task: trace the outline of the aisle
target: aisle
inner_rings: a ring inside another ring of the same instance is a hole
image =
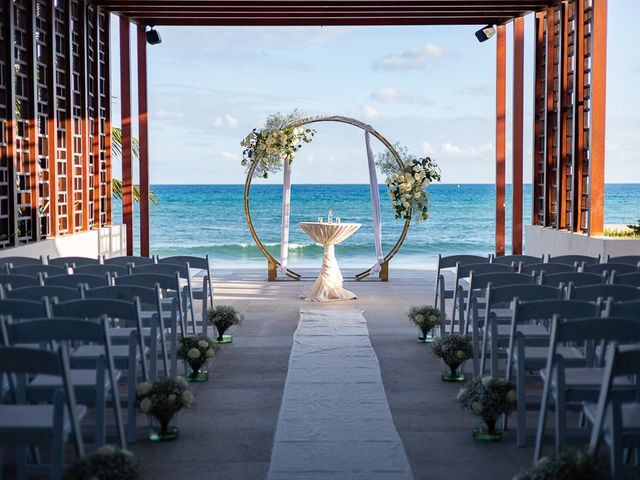
[[[366,320],[360,311],[301,309],[299,325],[295,333],[283,398],[276,431],[268,478],[272,480],[308,478],[321,479],[412,479],[411,469],[402,443],[394,425],[381,377],[380,366],[370,341]]]

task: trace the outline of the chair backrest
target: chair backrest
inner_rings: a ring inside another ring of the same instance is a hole
[[[540,277],[540,283],[543,285],[549,285],[558,286],[562,284],[566,286],[571,283],[575,286],[579,286],[604,284],[606,280],[606,276],[592,273],[578,272],[560,272],[562,273],[551,274],[547,275],[543,273]]]
[[[589,264],[600,263],[601,256],[594,257],[585,255],[565,255],[553,256],[553,258],[550,254],[547,258],[547,263],[562,263],[571,265],[578,264]]]
[[[40,374],[58,376],[62,381],[63,402],[56,402],[56,398],[59,398],[59,390],[54,391],[53,397],[54,409],[52,413],[53,419],[60,418],[66,413],[70,421],[76,456],[84,457],[84,447],[78,419],[75,394],[71,380],[69,364],[69,352],[67,343],[63,343],[55,351],[39,350],[21,347],[0,347],[0,379],[4,374],[13,375],[32,376]],[[6,320],[0,318],[0,328]],[[61,411],[66,403],[66,412]]]
[[[140,273],[118,277],[114,279],[116,285],[135,285],[153,288],[157,284],[162,290],[170,290],[180,292],[179,277],[175,271],[173,275],[169,275],[157,273]]]
[[[487,288],[490,283],[495,287],[498,287],[510,285],[532,285],[535,280],[535,276],[511,272],[498,272],[478,274],[474,271],[471,274],[469,284],[469,291],[481,289],[483,290]]]
[[[561,300],[563,291],[557,287],[532,284],[516,284],[494,287],[493,283],[489,283],[487,287],[486,300],[487,309],[503,304],[510,304],[516,298],[520,301],[555,300]]]
[[[38,258],[19,256],[9,256],[5,257],[0,257],[0,266],[10,265],[14,267],[22,266],[27,265],[34,265],[43,264],[43,260],[42,257]]]
[[[612,257],[612,256],[608,254],[607,263],[613,262],[616,263],[622,263],[629,264],[637,266],[640,261],[640,255],[634,255],[616,256]]]
[[[598,299],[604,301],[611,297],[615,301],[619,301],[640,300],[640,289],[629,285],[615,285],[608,284],[604,285],[597,285],[575,286],[571,285],[568,292],[568,298],[572,299],[590,301],[598,301]]]
[[[75,273],[70,275],[58,275],[49,277],[45,277],[44,281],[45,285],[49,285],[62,286],[72,288],[76,288],[80,285],[85,285],[91,288],[110,285],[110,278],[109,274],[99,275],[88,274],[84,273],[78,274]]]
[[[523,265],[540,263],[544,262],[544,256],[539,256],[539,257],[528,255],[520,255],[515,254],[511,255],[497,256],[492,256],[491,263],[500,263],[510,265],[514,263],[516,264],[523,264]]]
[[[22,343],[57,342],[69,341],[74,342],[85,342],[105,345],[109,339],[106,328],[106,317],[88,321],[78,318],[58,317],[25,320],[18,322],[10,322],[6,321],[2,323],[2,333],[4,341],[10,344]]]
[[[133,256],[118,256],[120,257],[105,258],[103,261],[104,264],[109,265],[116,265],[125,266],[125,267],[129,265],[136,266],[155,263],[155,259],[151,257]]]
[[[623,274],[627,273],[638,272],[638,267],[630,264],[618,263],[600,263],[598,264],[584,265],[582,271],[592,273],[601,274],[605,272],[609,274],[615,271],[618,274]]]
[[[472,264],[458,265],[456,270],[456,274],[458,279],[470,277],[472,273],[476,275],[481,274],[495,273],[502,272],[513,272],[513,268],[512,265],[508,265],[495,263],[483,263],[481,264]]]
[[[619,302],[615,301],[610,297],[607,301],[605,309],[604,316],[609,317],[619,317],[630,318],[640,320],[640,300],[624,301]]]
[[[186,265],[188,263],[190,268],[193,269],[205,270],[209,275],[210,271],[209,255],[206,255],[203,257],[183,255],[178,256],[173,256],[161,258],[157,258],[157,263],[160,264]]]
[[[79,266],[74,269],[74,273],[79,274],[103,275],[108,274],[126,275],[130,274],[130,270],[128,266],[124,266],[115,264],[100,264],[96,265],[89,265]]]
[[[66,257],[61,257],[53,258],[47,257],[47,264],[52,265],[76,267],[86,265],[96,265],[101,263],[101,258],[96,258],[77,256],[68,256]]]
[[[166,263],[164,264],[149,264],[133,267],[131,271],[132,274],[151,274],[174,275],[178,272],[179,277],[185,279],[190,278],[190,263],[181,264],[181,265],[170,263]]]
[[[13,274],[30,275],[35,275],[39,273],[45,273],[49,275],[61,275],[69,273],[66,267],[55,265],[33,264],[31,265],[25,265],[11,268],[9,273]]]
[[[521,264],[519,269],[520,273],[530,274],[534,273],[539,276],[542,271],[546,274],[551,274],[567,272],[576,272],[578,267],[575,265],[571,265],[560,263],[537,263],[533,264]]]
[[[556,314],[559,318],[570,319],[594,317],[600,314],[600,306],[590,302],[575,300],[537,300],[535,301],[517,301],[514,306],[513,315],[517,324],[526,323],[533,321],[544,320],[551,320]]]
[[[636,287],[640,287],[640,271],[635,273],[629,273],[617,275],[617,273],[613,275],[611,280],[613,284],[628,285],[634,286]]]
[[[438,270],[445,268],[452,268],[458,265],[489,263],[490,259],[489,255],[485,256],[471,255],[460,255],[442,256],[440,253],[438,256]]]
[[[73,300],[52,305],[52,309],[54,317],[63,317],[81,319],[95,319],[105,315],[111,319],[116,319],[121,320],[128,325],[137,326],[140,316],[140,305],[137,298],[132,301],[96,298],[88,299]]]
[[[49,302],[45,300],[36,301],[17,299],[2,299],[0,302],[0,316],[9,317],[20,320],[26,319],[41,318],[50,316]]]
[[[53,286],[44,286],[24,287],[16,289],[5,289],[5,298],[12,298],[39,301],[45,297],[51,300],[54,298],[61,302],[70,300],[83,298],[83,293],[81,288],[72,288],[60,286]]]
[[[5,286],[11,286],[11,288],[19,288],[27,286],[37,286],[42,285],[42,278],[37,275],[33,276],[29,275],[11,274],[0,274],[0,285]]]
[[[111,299],[122,300],[130,302],[137,298],[142,306],[151,308],[148,309],[156,309],[160,298],[160,287],[149,287],[143,286],[122,284],[124,285],[118,285],[106,287],[90,288],[84,292],[85,298],[90,299]]]
[[[550,345],[552,346],[564,343],[583,342],[587,341],[622,342],[640,342],[640,320],[618,317],[611,317],[604,319],[599,316],[595,317],[578,319],[560,319],[557,315],[552,319],[551,338]],[[553,354],[550,350],[549,355]]]

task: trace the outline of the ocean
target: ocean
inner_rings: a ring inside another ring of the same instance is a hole
[[[264,267],[266,262],[250,235],[244,216],[242,185],[153,185],[160,204],[151,209],[151,252],[161,256],[181,254],[210,256],[214,267]],[[427,268],[434,265],[439,253],[445,255],[464,253],[486,254],[494,251],[494,217],[495,187],[491,184],[435,184],[429,186],[430,212],[428,221],[412,224],[403,246],[391,263],[391,267],[414,268]],[[292,185],[289,264],[290,268],[318,267],[321,261],[323,248],[310,240],[297,224],[303,221],[316,221],[319,216],[326,218],[329,209],[344,222],[363,223],[359,231],[335,249],[341,267],[367,268],[375,262],[369,186],[365,184],[351,185]],[[274,255],[279,258],[282,186],[253,184],[251,194],[251,213],[254,225],[261,240]],[[605,224],[635,223],[640,216],[640,184],[607,184],[605,194]],[[394,245],[403,227],[403,221],[394,219],[385,185],[380,185],[384,253]],[[531,223],[531,187],[526,184],[524,192],[524,223]],[[507,252],[510,252],[510,186],[507,186]],[[121,205],[114,201],[114,223],[118,223],[121,216]]]

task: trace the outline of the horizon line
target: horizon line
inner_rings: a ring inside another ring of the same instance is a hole
[[[150,183],[149,186],[244,186],[244,183]],[[495,185],[495,183],[481,182],[434,182],[429,185]],[[343,185],[347,186],[352,185],[369,185],[369,183],[315,183],[297,182],[291,186],[300,185],[325,185],[338,186]],[[640,181],[635,182],[605,182],[605,185],[640,185]],[[267,183],[265,184],[252,184],[252,186],[281,186],[281,183]],[[532,182],[524,182],[523,185],[527,186],[532,184]],[[505,186],[509,186],[514,185],[511,183],[505,183]],[[381,186],[387,185],[384,183],[377,183]]]

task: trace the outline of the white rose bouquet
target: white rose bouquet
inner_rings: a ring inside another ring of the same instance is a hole
[[[207,313],[209,323],[215,326],[218,333],[216,340],[219,343],[224,342],[224,333],[232,326],[241,324],[243,318],[241,314],[236,311],[232,306],[224,305],[220,305],[216,307],[210,308]]]
[[[242,140],[241,145],[244,149],[241,164],[245,166],[258,162],[255,174],[267,179],[270,173],[277,173],[285,161],[291,164],[297,151],[306,143],[311,143],[316,130],[293,125],[303,117],[296,109],[290,115],[284,115],[277,113],[268,117],[262,129],[254,129]]]
[[[484,376],[486,377],[477,377],[468,382],[459,392],[457,396],[457,402],[465,409],[469,411],[473,414],[483,419],[486,425],[486,434],[493,436],[497,436],[495,425],[499,415],[508,414],[516,408],[517,398],[515,386],[506,380],[498,377]]]
[[[432,347],[434,355],[442,359],[445,364],[450,367],[450,374],[443,374],[442,379],[445,381],[460,381],[464,380],[464,376],[458,374],[457,369],[462,363],[472,357],[472,346],[471,341],[468,336],[459,334],[451,334],[435,338]]]
[[[137,387],[137,405],[141,411],[157,419],[160,424],[159,434],[164,436],[169,434],[169,423],[175,414],[177,414],[181,409],[190,407],[193,401],[193,395],[189,388],[187,381],[182,377],[158,379],[152,383],[146,382],[140,383]]]
[[[428,305],[422,305],[420,306],[411,306],[407,314],[410,321],[416,324],[422,333],[422,337],[418,337],[420,341],[425,341],[430,331],[435,327],[440,324],[442,315],[439,309],[433,307]]]
[[[214,340],[202,334],[182,337],[178,343],[177,348],[177,357],[183,360],[189,365],[191,372],[190,377],[197,377],[200,370],[215,354],[217,349],[219,348]]]

